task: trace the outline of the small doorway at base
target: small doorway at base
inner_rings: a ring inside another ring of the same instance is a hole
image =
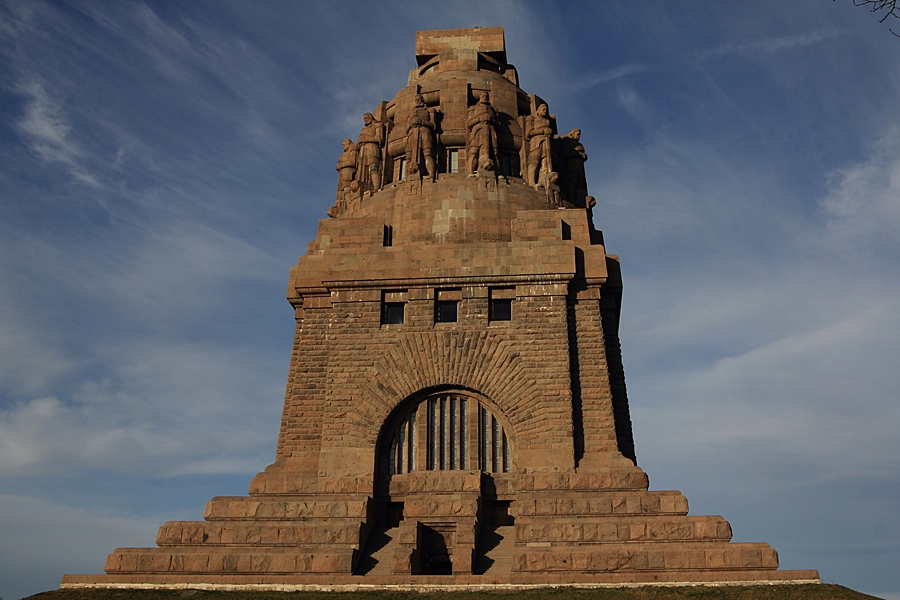
[[[455,532],[456,526],[452,524],[441,525],[437,524],[420,524],[418,547],[421,563],[421,575],[452,575],[452,564],[450,546],[449,542]]]

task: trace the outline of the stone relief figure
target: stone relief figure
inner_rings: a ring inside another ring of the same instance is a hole
[[[373,114],[368,112],[363,115],[364,126],[360,132],[358,140],[358,163],[356,178],[363,190],[377,191],[381,189],[382,181],[382,151],[385,141],[384,126],[377,122]]]
[[[480,94],[479,100],[476,104],[468,109],[467,121],[468,137],[467,154],[470,177],[475,177],[481,160],[482,155],[492,160],[496,155],[497,145],[497,133],[496,128],[498,121],[497,113],[490,103],[488,92],[484,91]]]
[[[585,207],[587,192],[587,186],[584,165],[588,157],[583,146],[580,141],[581,130],[576,128],[560,138],[563,160],[565,164],[565,187],[564,192],[568,201],[580,207]]]
[[[343,151],[340,156],[336,167],[339,177],[335,206],[331,207],[328,212],[329,216],[336,217],[345,211],[347,207],[347,196],[357,189],[356,175],[358,164],[358,147],[349,139],[342,140]]]
[[[556,172],[550,171],[542,171],[540,177],[540,186],[544,188],[545,190],[548,203],[555,206],[562,206],[560,187],[558,184],[559,176]]]
[[[479,187],[482,191],[497,192],[497,180],[494,161],[486,155],[480,155],[477,173],[477,179],[479,183]]]
[[[408,119],[408,130],[406,142],[406,165],[407,175],[422,177],[423,162],[429,178],[434,182],[437,175],[434,154],[434,139],[433,131],[435,127],[435,122],[432,111],[426,108],[424,97],[420,94],[415,95],[415,107]]]
[[[551,155],[551,141],[553,134],[551,123],[548,114],[548,106],[543,103],[538,106],[535,114],[527,120],[528,128],[526,135],[529,145],[529,151],[527,167],[527,183],[536,187],[541,184],[541,173],[553,171]]]
[[[339,158],[336,168],[339,174],[339,179],[338,190],[341,192],[350,186],[351,182],[355,180],[358,163],[358,147],[349,139],[342,140],[343,151]]]

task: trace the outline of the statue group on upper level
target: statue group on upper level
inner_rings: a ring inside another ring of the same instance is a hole
[[[437,181],[439,150],[456,148],[460,166],[470,177],[478,179],[480,190],[496,191],[498,175],[502,181],[521,176],[525,184],[544,192],[550,205],[588,207],[593,206],[593,198],[588,197],[584,165],[588,157],[580,140],[581,130],[577,128],[562,136],[556,133],[555,117],[550,114],[548,105],[531,95],[531,110],[518,120],[499,113],[492,103],[490,93],[485,90],[471,90],[477,98],[466,110],[464,137],[454,134],[451,142],[442,139],[440,102],[439,94],[430,93],[432,106],[428,106],[425,94],[417,92],[405,104],[381,105],[374,113],[368,112],[363,115],[364,124],[355,143],[348,139],[342,140],[343,150],[336,166],[339,176],[336,204],[328,212],[332,218],[358,207],[363,198],[382,189],[385,181]],[[502,147],[498,142],[502,134],[507,140],[520,139],[518,157],[513,147]],[[395,119],[405,119],[405,130],[396,131]],[[403,162],[398,171],[391,171],[399,157]],[[518,165],[525,165],[520,175]]]

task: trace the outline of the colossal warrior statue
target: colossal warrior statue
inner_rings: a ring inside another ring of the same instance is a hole
[[[468,109],[467,128],[469,132],[467,151],[469,166],[469,174],[474,177],[484,156],[492,161],[496,158],[497,140],[497,113],[490,103],[489,95],[486,91],[480,93],[478,102]]]
[[[433,132],[435,125],[432,112],[427,109],[422,94],[415,94],[415,106],[408,119],[408,130],[406,144],[406,152],[407,174],[421,178],[423,162],[428,176],[432,181],[436,180],[437,174],[434,156],[433,141]]]
[[[382,183],[382,148],[385,142],[384,137],[384,128],[382,124],[377,122],[373,114],[368,112],[363,115],[364,126],[360,132],[357,144],[359,151],[359,163],[356,175],[362,189],[373,191],[381,190]]]
[[[348,200],[358,188],[358,182],[356,182],[356,175],[358,164],[358,147],[349,139],[344,139],[342,142],[343,151],[338,160],[336,167],[339,177],[337,193],[335,205],[328,210],[328,216],[335,217],[346,211],[348,204]]]
[[[580,141],[581,130],[576,128],[569,133],[561,137],[560,141],[562,148],[562,156],[565,166],[565,197],[577,207],[586,207],[587,186],[584,165],[588,158],[584,148]]]
[[[358,147],[349,139],[344,139],[342,142],[343,151],[339,158],[336,168],[339,174],[339,179],[338,190],[341,191],[350,187],[352,181],[354,181],[358,164]]]
[[[356,158],[349,140],[338,162],[340,198],[290,273],[287,298],[296,318],[294,341],[274,462],[252,479],[248,495],[215,497],[207,504],[203,521],[170,521],[159,528],[155,548],[118,548],[107,558],[104,575],[66,575],[62,587],[349,590],[367,586],[424,591],[571,585],[586,587],[651,584],[757,584],[818,582],[816,571],[779,571],[777,553],[766,543],[732,543],[731,525],[720,516],[688,515],[687,499],[678,491],[650,490],[647,474],[637,465],[618,331],[623,287],[618,257],[607,253],[583,176],[585,153],[577,130],[559,139],[545,103],[520,89],[516,69],[507,61],[503,30],[498,27],[417,32],[415,62],[406,88],[365,115]],[[410,171],[428,169],[429,186],[402,179],[404,158]]]
[[[551,143],[553,130],[548,114],[548,106],[542,102],[537,108],[536,113],[527,119],[528,130],[526,134],[529,146],[526,181],[531,185],[542,185],[542,174],[553,172]]]

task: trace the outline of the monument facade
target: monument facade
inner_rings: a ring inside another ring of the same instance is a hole
[[[776,552],[765,543],[732,543],[729,523],[719,516],[689,516],[686,498],[676,491],[650,491],[647,475],[637,466],[618,335],[622,288],[618,257],[606,253],[601,232],[594,227],[594,199],[588,196],[580,129],[561,136],[547,102],[520,89],[516,70],[508,61],[501,27],[417,32],[416,61],[405,88],[364,115],[357,141],[335,142],[338,188],[334,205],[290,275],[287,298],[295,310],[296,330],[275,462],[252,479],[248,496],[212,498],[201,522],[168,522],[160,528],[155,548],[120,548],[108,556],[104,575],[66,575],[63,587],[190,587],[308,589],[395,585],[417,588],[498,586],[812,582],[819,580],[816,571],[780,571]]]

